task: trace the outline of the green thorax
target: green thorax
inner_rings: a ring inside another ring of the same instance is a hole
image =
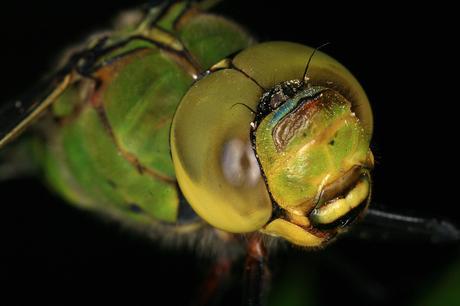
[[[247,47],[252,43],[252,39],[235,24],[223,18],[201,12],[196,4],[181,2],[168,7],[163,6],[151,8],[143,17],[123,25],[121,30],[92,41],[72,72],[72,82],[52,106],[53,117],[57,118],[59,129],[53,129],[51,137],[47,138],[42,159],[45,177],[55,190],[76,205],[93,210],[102,211],[123,219],[130,219],[139,223],[151,223],[157,221],[176,222],[179,208],[179,194],[169,150],[169,134],[171,119],[180,100],[194,80],[206,69],[224,57]]]

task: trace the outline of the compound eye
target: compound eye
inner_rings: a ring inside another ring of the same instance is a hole
[[[259,168],[250,140],[251,124],[254,119],[254,115],[249,108],[256,109],[262,90],[242,73],[233,69],[224,69],[210,74],[196,82],[184,96],[174,116],[171,131],[171,152],[179,185],[186,198],[197,214],[210,224],[222,230],[235,233],[242,233],[254,231],[263,227],[271,216],[272,208],[271,201]]]

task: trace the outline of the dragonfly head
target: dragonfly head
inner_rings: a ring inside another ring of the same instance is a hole
[[[360,216],[366,210],[370,196],[370,171],[373,167],[373,156],[369,148],[372,131],[372,113],[366,96],[357,80],[339,63],[318,50],[309,67],[307,82],[303,79],[306,62],[314,49],[296,44],[281,42],[273,42],[254,46],[216,64],[194,83],[185,94],[174,115],[170,133],[171,152],[179,186],[192,207],[206,222],[222,230],[234,233],[246,233],[256,231],[283,238],[297,245],[311,247],[320,246],[329,241]]]

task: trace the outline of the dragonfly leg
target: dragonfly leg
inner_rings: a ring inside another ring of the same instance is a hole
[[[222,295],[225,290],[227,281],[228,281],[231,273],[231,269],[233,262],[233,258],[229,257],[222,257],[209,269],[204,282],[198,294],[194,304],[199,306],[206,305],[219,305],[220,300]]]
[[[245,263],[243,293],[243,305],[261,306],[265,304],[265,299],[268,289],[269,279],[270,277],[267,265],[267,249],[259,234],[253,233],[247,236],[248,240],[247,251],[247,259]]]
[[[460,227],[454,223],[442,218],[419,216],[414,215],[409,213],[393,212],[385,208],[381,208],[374,204],[373,206],[368,209],[364,218],[360,231],[354,231],[358,234],[369,240],[403,240],[410,241],[417,240],[428,241],[434,243],[457,243],[460,239]]]

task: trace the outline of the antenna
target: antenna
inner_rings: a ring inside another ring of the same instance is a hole
[[[311,55],[306,66],[302,79],[302,81],[300,82],[304,83],[308,69],[310,63],[312,58],[316,51],[325,46],[331,43],[332,42],[328,42],[316,48],[315,49]]]

